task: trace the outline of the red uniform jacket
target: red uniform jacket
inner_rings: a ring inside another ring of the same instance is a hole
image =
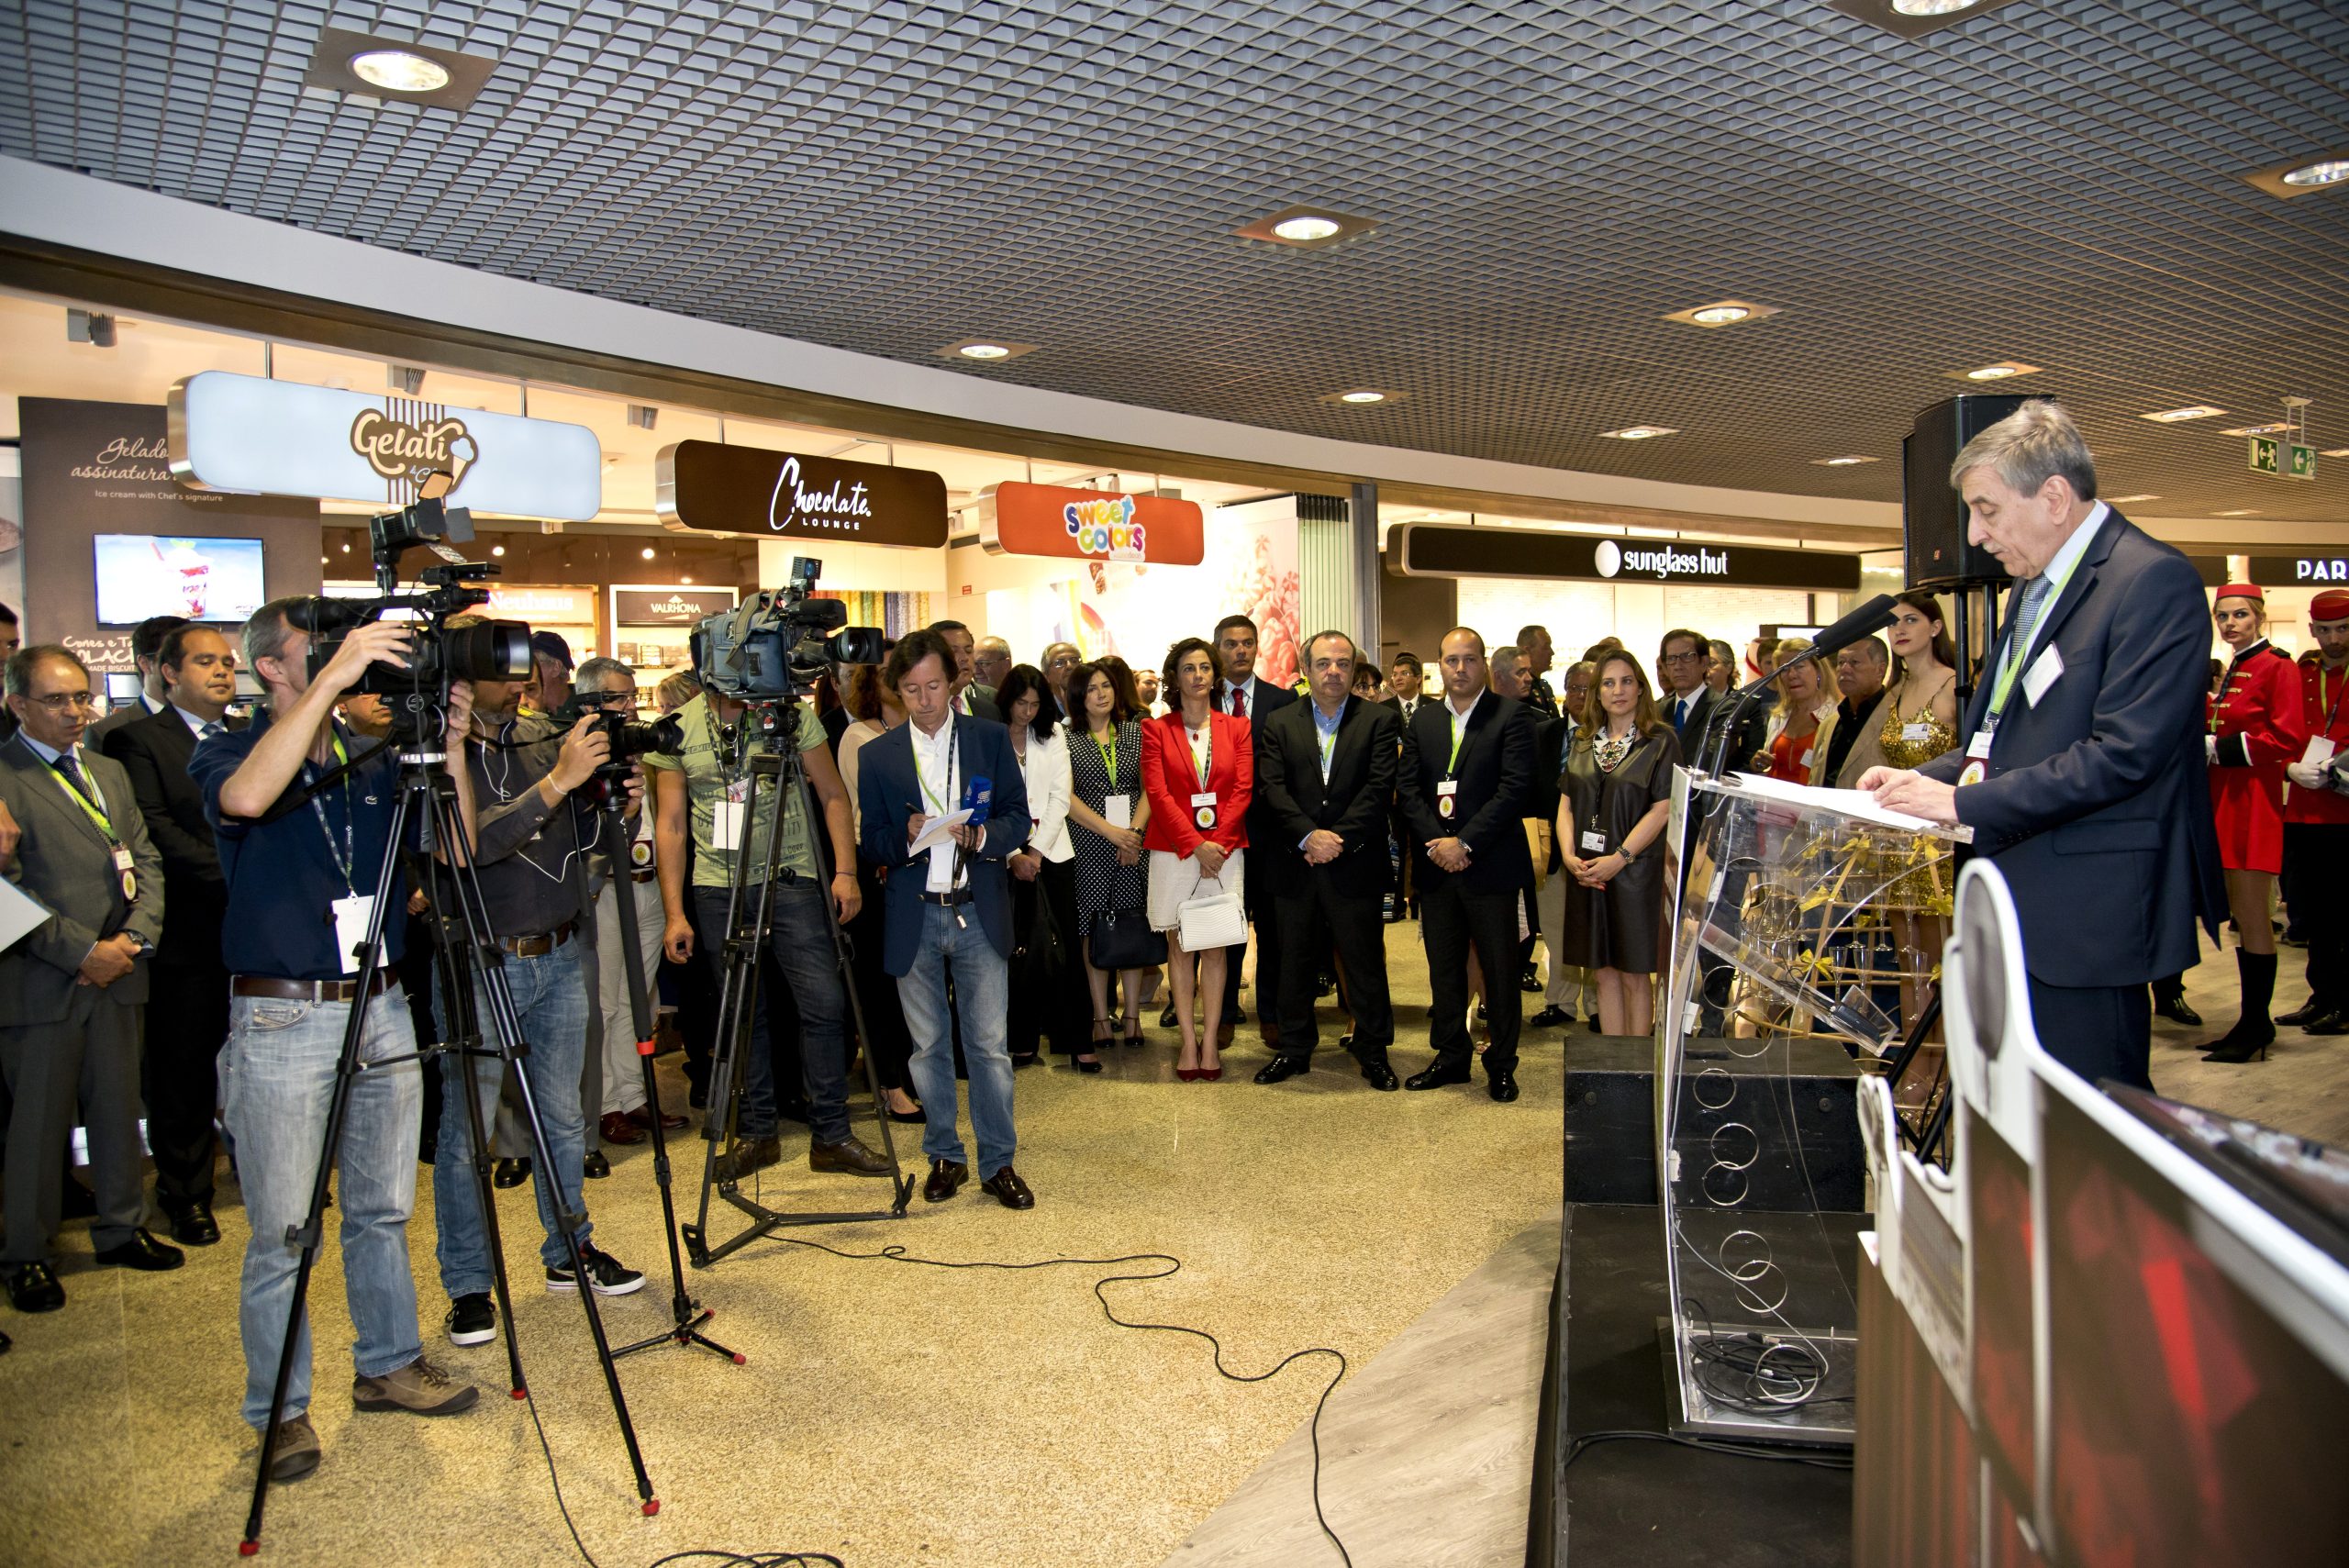
[[[2308,737],[2327,737],[2334,742],[2336,752],[2349,752],[2349,670],[2326,670],[2319,654],[2307,655],[2299,669],[2302,682],[2304,733]],[[2285,817],[2288,823],[2349,826],[2349,797],[2328,790],[2288,785]],[[2288,761],[2299,761],[2298,753]]]
[[[2210,706],[2210,728],[2215,740],[2214,760],[2210,771],[2221,862],[2230,869],[2279,872],[2282,856],[2284,765],[2299,758],[2306,741],[2299,672],[2290,659],[2264,639],[2235,656],[2219,695]]]
[[[1143,722],[1143,783],[1152,813],[1145,829],[1145,849],[1168,851],[1187,858],[1208,838],[1229,851],[1247,848],[1246,813],[1253,794],[1253,746],[1250,720],[1218,711],[1209,713],[1209,775],[1207,790],[1216,794],[1214,828],[1201,830],[1190,798],[1201,790],[1184,717],[1178,709]]]

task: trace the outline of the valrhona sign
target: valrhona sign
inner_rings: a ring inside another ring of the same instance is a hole
[[[414,502],[427,474],[449,474],[448,504],[492,513],[578,520],[592,518],[601,507],[601,451],[595,434],[582,426],[459,408],[395,395],[364,394],[218,372],[203,372],[173,385],[168,403],[169,462],[173,476],[198,490],[340,499],[401,507]]]
[[[670,529],[935,548],[944,545],[949,532],[945,481],[931,472],[689,439],[662,449],[656,462],[656,512]]]
[[[1197,503],[1160,495],[1114,493],[1012,482],[1000,484],[979,504],[982,546],[991,553],[1197,566],[1204,558],[1204,515]]]

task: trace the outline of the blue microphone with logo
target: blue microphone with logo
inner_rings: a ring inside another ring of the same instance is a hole
[[[970,815],[965,826],[974,829],[984,829],[990,810],[992,795],[991,780],[983,776],[975,776],[967,781],[960,804]],[[958,840],[956,850],[956,884],[959,888],[964,882],[967,852]],[[964,924],[962,912],[958,907],[956,914],[958,926]]]

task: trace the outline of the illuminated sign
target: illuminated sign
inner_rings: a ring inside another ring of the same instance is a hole
[[[1001,484],[978,506],[982,545],[991,553],[1195,566],[1204,559],[1204,516],[1197,503],[1164,496],[1112,493],[1013,482]]]
[[[1402,575],[1717,584],[1849,593],[1859,586],[1859,557],[1846,553],[1732,544],[1609,539],[1549,530],[1476,525],[1412,523],[1397,524],[1389,533],[1386,553],[1391,568]]]
[[[948,526],[945,481],[936,473],[690,439],[663,449],[656,461],[656,515],[671,529],[937,548],[946,543]]]

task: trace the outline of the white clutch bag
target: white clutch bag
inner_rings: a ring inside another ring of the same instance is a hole
[[[1241,944],[1246,940],[1246,918],[1241,897],[1230,892],[1188,899],[1178,909],[1181,946],[1186,952],[1197,952]]]

